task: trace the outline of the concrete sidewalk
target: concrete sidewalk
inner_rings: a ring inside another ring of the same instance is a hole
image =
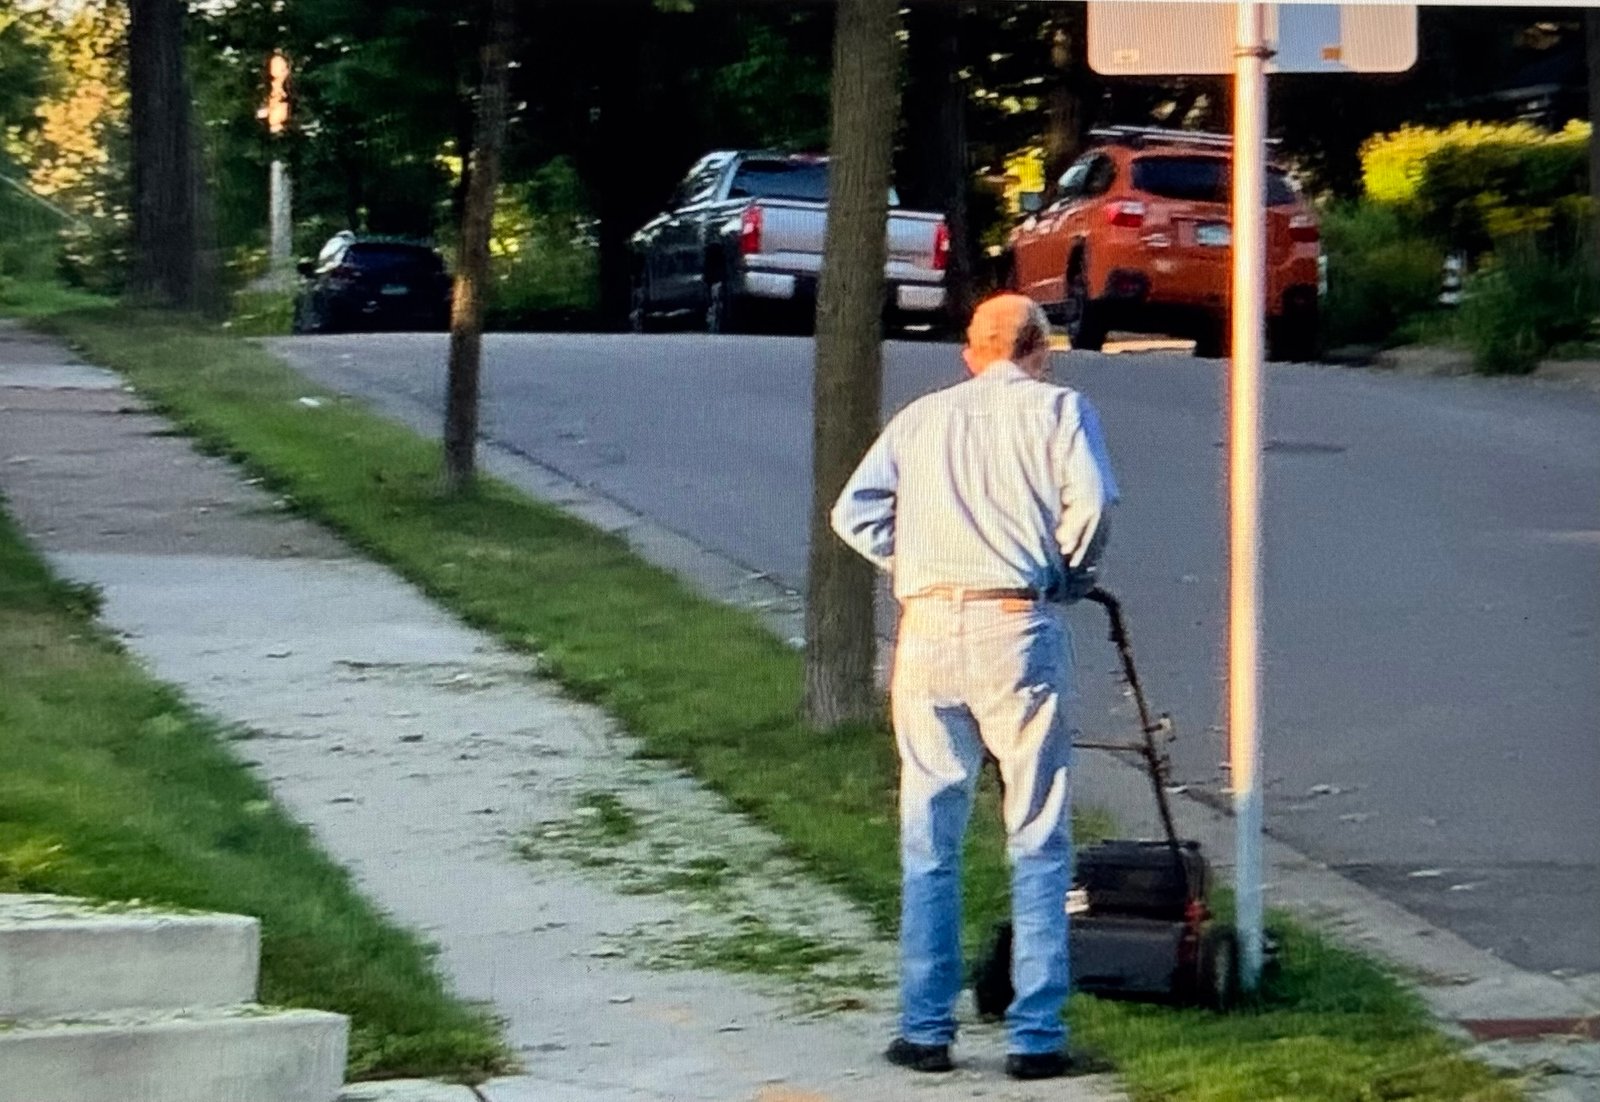
[[[857,909],[779,856],[776,841],[728,810],[691,778],[634,756],[636,745],[597,710],[563,700],[525,659],[457,623],[388,571],[360,559],[322,529],[291,516],[226,462],[199,455],[110,374],[76,363],[60,345],[0,328],[0,484],[10,511],[64,576],[102,588],[105,621],[154,672],[234,728],[237,749],[382,908],[441,946],[441,965],[461,996],[494,1004],[527,1073],[479,1088],[489,1102],[555,1099],[805,1102],[955,1098],[1112,1100],[1123,1096],[1107,1077],[1022,1086],[1002,1076],[1003,1036],[976,1022],[964,1030],[954,1076],[910,1077],[878,1056],[893,1028],[893,947],[876,938]],[[708,963],[746,969],[797,949],[824,949],[790,975],[732,975]],[[629,829],[610,839],[604,825],[620,817]]]

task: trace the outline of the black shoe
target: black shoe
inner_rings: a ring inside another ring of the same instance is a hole
[[[1062,1077],[1074,1070],[1073,1061],[1062,1052],[1033,1054],[1010,1053],[1006,1059],[1006,1072],[1009,1077],[1019,1080],[1036,1080]]]
[[[1005,1073],[1015,1080],[1057,1080],[1065,1075],[1103,1075],[1113,1069],[1106,1061],[1077,1052],[1069,1056],[1064,1052],[1011,1052],[1010,1056],[1005,1056]]]
[[[892,1064],[915,1071],[929,1073],[940,1073],[952,1071],[954,1066],[951,1058],[949,1045],[920,1045],[909,1042],[902,1038],[896,1038],[885,1052],[886,1059]]]

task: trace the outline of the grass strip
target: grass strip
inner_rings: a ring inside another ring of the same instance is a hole
[[[261,998],[267,1004],[341,1011],[352,1018],[348,1072],[352,1078],[439,1077],[477,1082],[511,1063],[489,1014],[450,998],[434,970],[429,949],[377,913],[354,888],[347,873],[321,853],[309,832],[284,814],[261,782],[226,748],[226,733],[191,709],[174,690],[153,681],[91,622],[98,603],[94,591],[55,579],[0,511],[0,891],[43,892],[253,915],[262,920]]]
[[[400,572],[468,622],[531,654],[573,696],[601,705],[643,741],[648,752],[680,763],[783,838],[793,854],[860,902],[886,930],[893,929],[897,896],[894,753],[886,731],[877,725],[822,734],[800,722],[801,659],[746,613],[711,602],[631,553],[624,542],[491,481],[465,500],[441,497],[437,445],[319,389],[258,347],[148,314],[107,310],[55,315],[47,324],[76,342],[91,360],[118,369],[209,450],[232,456],[303,510]],[[1516,1086],[1470,1060],[1433,1028],[1419,1001],[1374,965],[1280,919],[1286,963],[1256,1006],[1228,1016],[1076,998],[1071,1010],[1077,1038],[1114,1060],[1136,1100],[1250,1101],[1415,1100],[1419,1102],[1507,1102],[1520,1096]],[[967,856],[967,930],[974,943],[1005,908],[1005,871],[990,791]],[[307,394],[326,399],[314,409],[296,401]]]

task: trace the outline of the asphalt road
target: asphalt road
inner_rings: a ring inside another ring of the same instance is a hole
[[[1400,377],[1349,369],[1275,365],[1268,372],[1264,510],[1264,752],[1270,832],[1512,962],[1534,969],[1600,973],[1600,448],[1600,396],[1520,381]],[[486,342],[483,418],[485,433],[752,567],[803,586],[810,463],[811,343],[787,338],[502,335]],[[1059,356],[1056,377],[1083,390],[1099,405],[1125,500],[1116,519],[1106,582],[1124,598],[1148,693],[1179,722],[1178,778],[1214,794],[1224,785],[1221,716],[1226,596],[1222,365],[1173,354]],[[417,398],[442,409],[443,337],[358,336],[285,340],[276,345],[323,382],[378,403]],[[885,413],[960,377],[956,349],[944,344],[894,344],[887,353]],[[1090,609],[1075,611],[1088,735],[1115,703],[1114,658]]]

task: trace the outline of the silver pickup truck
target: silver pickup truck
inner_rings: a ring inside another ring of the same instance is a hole
[[[634,234],[631,328],[642,333],[674,318],[700,320],[710,332],[739,332],[787,312],[793,320],[813,317],[827,215],[828,175],[827,158],[773,153],[718,152],[697,161],[676,191],[667,209]],[[891,194],[888,241],[886,321],[893,325],[939,324],[943,317],[949,238],[942,215],[901,210]]]

